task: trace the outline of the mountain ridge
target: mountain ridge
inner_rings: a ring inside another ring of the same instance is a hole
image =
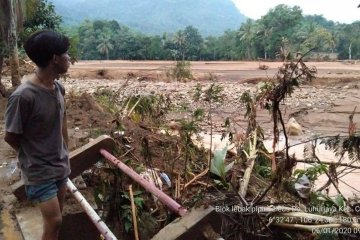
[[[51,0],[55,7],[56,12],[63,17],[65,25],[75,25],[80,23],[86,19],[93,20],[97,19],[110,20],[115,20],[122,24],[124,24],[137,31],[149,34],[161,34],[165,32],[175,32],[189,25],[196,27],[202,35],[220,35],[228,29],[234,30],[239,28],[242,23],[247,19],[236,7],[234,3],[230,0],[143,0],[139,1],[125,0],[105,0],[101,1],[95,0]]]

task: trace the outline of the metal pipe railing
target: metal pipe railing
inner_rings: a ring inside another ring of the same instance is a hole
[[[102,235],[106,240],[117,240],[116,236],[115,236],[94,210],[84,197],[69,179],[66,183],[66,185],[69,190],[80,204],[81,206],[84,210],[91,220],[95,225]]]
[[[131,178],[138,183],[143,187],[149,192],[153,194],[155,196],[164,204],[171,210],[176,213],[180,216],[184,216],[187,212],[186,208],[183,207],[173,199],[159,189],[154,185],[150,183],[129,167],[123,163],[107,151],[105,149],[101,149],[100,152],[105,158],[117,166],[120,170],[126,174]]]

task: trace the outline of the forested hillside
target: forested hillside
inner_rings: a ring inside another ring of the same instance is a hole
[[[219,36],[205,36],[195,27],[190,25],[179,30],[157,35],[146,35],[115,21],[98,20],[94,21],[86,21],[75,27],[69,33],[78,39],[79,54],[81,59],[118,59],[151,60],[177,59],[184,60],[255,60],[259,58],[268,59],[290,59],[295,57],[298,52],[305,53],[311,50],[312,54],[307,56],[319,60],[360,59],[360,22],[355,22],[351,24],[341,24],[330,21],[319,15],[304,16],[301,9],[296,6],[278,5],[258,20],[249,19],[238,28],[234,30],[228,30]]]
[[[151,34],[161,34],[164,32],[174,32],[189,25],[196,27],[204,35],[219,35],[228,29],[238,29],[247,18],[241,14],[231,0],[143,0],[139,1],[125,0],[51,0],[55,6],[57,13],[62,16],[65,24],[70,25],[78,24],[86,19],[93,20],[115,20],[139,32]]]
[[[54,29],[65,32],[71,39],[71,46],[70,53],[78,59],[90,60],[95,59],[163,60],[215,60],[256,60],[260,58],[272,60],[276,59],[285,60],[292,59],[300,53],[312,52],[307,57],[318,60],[355,59],[360,59],[360,20],[350,24],[342,24],[330,21],[319,15],[304,16],[301,9],[297,6],[292,7],[282,4],[271,9],[258,20],[247,19],[244,23],[233,29],[226,30],[217,35],[204,35],[196,25],[188,24],[186,14],[182,23],[186,26],[155,34],[146,33],[115,19],[108,20],[102,19],[81,21],[75,25],[65,25],[66,16],[61,16],[52,3],[45,0],[39,0],[39,5],[33,10],[34,14],[27,17],[23,23],[24,29],[19,32],[18,46],[22,46],[22,41],[30,34],[39,29]],[[68,14],[75,14],[81,9],[88,13],[93,0],[67,0],[60,0],[65,7],[74,7]],[[0,46],[11,47],[8,43],[7,34],[0,34]],[[176,4],[187,0],[172,1],[168,0],[158,0],[164,2]],[[105,2],[110,5],[116,0],[99,1],[99,7]],[[0,24],[8,22],[9,18],[4,17]],[[6,58],[9,52],[5,47],[3,52]],[[210,4],[213,0],[208,0],[209,6],[219,6]],[[135,6],[142,5],[136,1]],[[107,19],[111,18],[110,10]],[[152,4],[148,2],[149,10]],[[158,12],[167,12],[165,8],[163,10]],[[207,23],[210,28],[213,24]],[[100,7],[98,12],[102,12]]]

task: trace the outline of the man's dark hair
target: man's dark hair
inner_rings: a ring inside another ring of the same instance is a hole
[[[41,68],[45,68],[53,57],[53,55],[60,55],[64,53],[68,50],[70,46],[70,42],[68,38],[64,35],[50,30],[44,30],[33,33],[25,43],[24,46],[25,51],[28,56],[37,66]]]

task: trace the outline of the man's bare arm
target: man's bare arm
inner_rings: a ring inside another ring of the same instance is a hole
[[[5,135],[4,139],[17,153],[20,147],[20,137],[21,135],[8,132],[6,132]]]
[[[65,142],[67,147],[69,147],[68,144],[69,139],[68,136],[67,122],[67,118],[66,113],[65,111],[63,118],[62,128],[62,132],[63,138]]]

